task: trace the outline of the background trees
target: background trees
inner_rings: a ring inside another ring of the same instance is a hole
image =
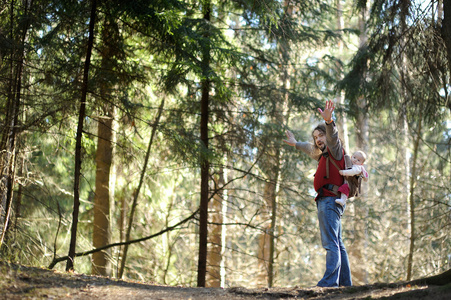
[[[312,180],[316,163],[282,144],[285,129],[292,129],[299,140],[309,140],[312,128],[320,122],[315,108],[345,91],[346,96],[336,115],[348,117],[349,151],[364,147],[369,155],[370,182],[365,197],[351,201],[343,222],[348,245],[354,241],[360,245],[350,261],[365,261],[365,268],[353,274],[358,283],[416,278],[449,269],[450,182],[450,147],[449,69],[442,27],[442,3],[417,4],[409,1],[367,2],[368,19],[359,17],[363,8],[344,1],[107,1],[97,1],[91,60],[86,88],[84,126],[79,135],[80,157],[79,218],[71,218],[74,201],[75,141],[89,31],[92,1],[32,1],[2,3],[1,51],[2,197],[2,257],[30,264],[62,268],[59,262],[73,258],[75,271],[175,284],[223,286],[232,285],[314,285],[322,275],[325,259],[318,232]],[[70,228],[78,219],[77,242],[68,257]],[[88,256],[82,253],[94,249]]]

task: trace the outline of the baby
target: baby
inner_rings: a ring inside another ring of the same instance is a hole
[[[339,171],[340,175],[345,176],[353,176],[357,175],[363,178],[363,180],[367,181],[369,176],[363,165],[366,159],[366,154],[361,151],[357,151],[352,154],[351,161],[353,165],[351,169],[343,170]],[[350,189],[348,183],[348,179],[347,181],[345,177],[345,182],[338,190],[341,194],[341,198],[334,201],[342,206],[346,204],[347,199],[349,195]]]

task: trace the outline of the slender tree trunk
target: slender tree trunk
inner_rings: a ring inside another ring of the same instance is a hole
[[[169,231],[164,235],[163,236],[163,249],[167,249],[167,253],[165,253],[167,260],[163,275],[163,282],[164,284],[168,284],[167,279],[169,273],[170,275],[170,268],[172,255],[175,243],[176,243],[176,238],[172,243],[170,242],[171,232]],[[173,199],[171,200],[167,209],[167,213],[165,221],[165,228],[169,228],[169,221],[171,217],[171,214],[174,203],[177,200],[175,195],[177,195],[177,188],[178,188],[177,184],[173,184]]]
[[[259,235],[259,244],[258,255],[257,253],[259,267],[258,280],[259,286],[265,286],[272,287],[273,281],[273,274],[274,266],[273,268],[274,256],[274,231],[276,219],[276,183],[272,180],[277,180],[275,175],[273,176],[267,174],[267,181],[265,184],[263,197],[265,205],[264,213],[262,215],[262,219],[270,221],[264,228],[264,232]]]
[[[407,116],[408,102],[409,96],[406,84],[409,80],[409,75],[406,67],[407,63],[407,59],[404,53],[401,53],[401,59],[402,63],[399,71],[401,80],[400,85],[403,101],[401,105],[400,114],[401,125],[403,137],[403,143],[401,147],[403,155],[404,169],[404,173],[405,197],[404,202],[407,206],[406,210],[408,221],[407,221],[410,232],[409,247],[409,251],[407,263],[407,280],[410,280],[413,252],[415,237],[415,212],[412,211],[413,205],[412,199],[413,195],[411,194],[412,188],[413,176],[410,161],[411,154],[409,146],[410,142]],[[405,34],[407,30],[407,17],[409,13],[409,0],[405,0],[401,2],[400,25],[401,31],[400,48],[404,50],[406,42]]]
[[[74,262],[76,247],[77,230],[80,200],[80,181],[82,157],[82,144],[83,124],[86,112],[86,106],[88,87],[89,73],[92,50],[94,42],[94,29],[96,18],[96,10],[97,4],[96,0],[92,0],[91,5],[91,13],[89,27],[89,32],[88,43],[84,68],[82,87],[81,93],[82,92],[79,112],[78,117],[79,117],[78,122],[76,138],[74,182],[74,200],[72,220],[71,235],[68,257],[66,267],[66,271],[70,271],[74,269]]]
[[[269,229],[269,247],[268,276],[268,281],[267,283],[268,287],[273,287],[275,275],[274,266],[275,250],[276,252],[275,245],[276,224],[277,218],[277,196],[280,173],[280,168],[281,152],[279,149],[277,152],[276,159],[278,160],[276,170],[277,168],[277,173],[275,177],[274,187],[271,198],[271,221]]]
[[[339,136],[342,138],[345,150],[349,153],[349,136],[347,124],[347,119],[346,115],[343,111],[337,118],[337,123],[339,131]],[[337,31],[342,31],[344,27],[343,22],[343,13],[342,0],[336,0],[337,14]],[[336,97],[336,101],[339,105],[340,108],[343,108],[345,104],[344,101],[345,97],[344,96],[344,91],[339,91]],[[337,46],[340,56],[343,52],[343,41],[340,39],[338,39]],[[337,69],[341,69],[341,67],[337,64]],[[342,74],[342,70],[340,70],[340,74]],[[342,79],[342,75],[340,75],[340,79]]]
[[[130,213],[125,240],[127,243],[130,239],[131,231],[133,223],[134,215],[138,202],[138,198],[142,185],[144,181],[144,177],[146,173],[147,166],[154,137],[156,133],[157,127],[159,123],[164,106],[164,97],[161,103],[153,126],[151,135],[147,150],[142,172],[141,173],[140,180],[137,188],[134,193],[134,197],[130,212]],[[121,265],[118,274],[118,278],[122,278],[124,272],[126,261],[129,244],[126,244],[122,252]]]
[[[445,43],[446,47],[448,61],[448,65],[449,77],[451,77],[451,2],[449,1],[443,1],[443,13],[444,15],[442,25],[442,37]],[[451,106],[449,103],[448,101],[449,106]]]
[[[208,44],[204,46],[202,63],[203,71],[201,105],[200,134],[200,138],[204,149],[200,155],[201,181],[200,206],[199,219],[199,244],[198,267],[197,287],[205,287],[206,281],[208,241],[208,213],[209,191],[209,160],[208,156],[209,142],[208,136],[209,130],[208,126],[209,118],[209,101],[210,81],[208,77],[208,71],[210,63],[210,46]],[[210,23],[211,4],[211,0],[206,0],[203,7],[204,19],[206,22]]]
[[[221,284],[220,286],[224,288],[226,285],[226,259],[225,255],[227,247],[227,226],[222,225],[221,228],[221,257],[220,270]],[[222,191],[222,197],[221,214],[223,223],[227,223],[228,202],[229,200],[229,192],[227,189]],[[223,173],[224,182],[228,181],[228,173],[227,168],[223,168]],[[227,165],[228,160],[227,157],[227,153],[224,156],[224,165]]]
[[[362,182],[362,191],[361,196],[355,199],[354,212],[354,239],[349,251],[352,262],[352,269],[353,281],[357,284],[368,284],[368,275],[366,261],[366,249],[368,240],[367,231],[367,226],[366,222],[368,214],[367,200],[368,194],[368,182]],[[356,122],[356,142],[357,148],[367,153],[368,151],[368,115],[366,112],[366,98],[362,95],[358,100],[359,111]],[[359,39],[360,48],[366,44],[367,40],[366,26],[367,12],[367,8],[362,8],[359,18],[359,28],[361,33]]]
[[[416,182],[417,172],[417,168],[416,168],[419,149],[419,144],[421,139],[422,125],[422,115],[420,114],[418,121],[418,126],[416,134],[416,138],[414,144],[412,163],[410,178],[410,191],[409,195],[410,215],[410,240],[408,260],[407,267],[407,281],[410,281],[412,278],[413,255],[414,255],[416,235],[415,228],[415,197],[414,195]]]
[[[223,197],[224,191],[220,189],[214,196],[212,200],[209,204],[209,216],[212,224],[209,225],[208,244],[210,245],[207,257],[207,274],[206,285],[208,287],[221,287],[221,271],[220,269],[222,258],[221,250],[222,246],[222,224],[223,221],[222,214]],[[224,173],[222,168],[215,179],[215,185],[216,189],[221,188],[224,184]]]

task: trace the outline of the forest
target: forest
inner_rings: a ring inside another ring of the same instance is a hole
[[[354,285],[409,280],[439,274],[451,268],[451,1],[440,0],[167,0],[3,0],[0,9],[0,260],[32,266],[177,286],[220,287],[286,287],[315,285],[324,273],[326,253],[321,244],[313,184],[317,162],[284,143],[286,129],[292,131],[298,140],[313,142],[311,132],[323,120],[316,110],[328,100],[335,102],[334,118],[347,153],[359,149],[369,155],[364,167],[370,173],[359,197],[349,199],[342,221],[344,242],[348,250]]]

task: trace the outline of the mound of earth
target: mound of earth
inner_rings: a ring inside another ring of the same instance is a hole
[[[72,273],[65,273],[33,267],[29,267],[0,261],[0,299],[116,299],[120,300],[131,299],[157,299],[161,300],[174,299],[186,299],[196,300],[201,299],[228,300],[285,299],[393,299],[451,299],[451,280],[449,271],[438,276],[409,282],[389,283],[381,283],[370,285],[339,288],[322,288],[318,287],[306,288],[266,288],[252,289],[240,287],[228,288],[201,288],[166,286],[114,279],[110,278]]]

